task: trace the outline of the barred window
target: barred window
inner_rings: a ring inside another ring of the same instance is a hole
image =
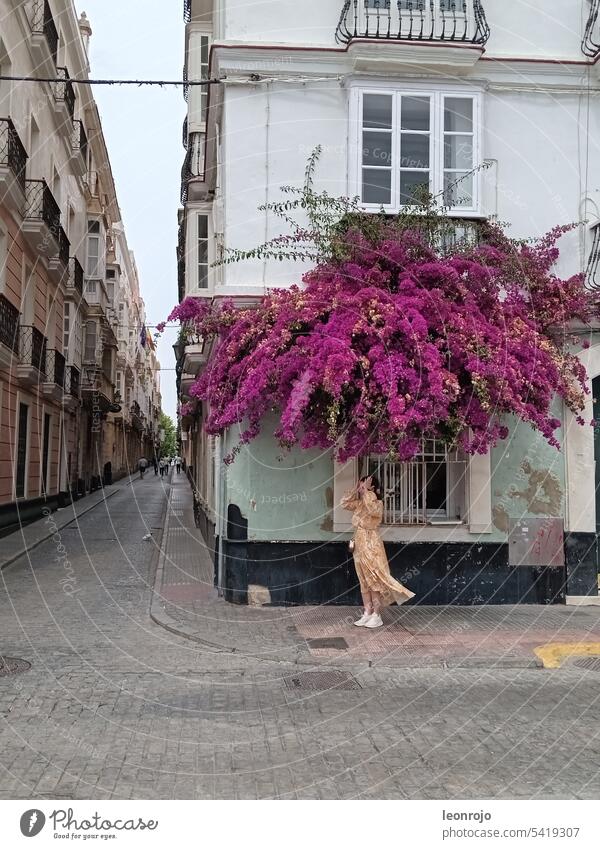
[[[384,507],[384,525],[420,525],[462,521],[465,513],[465,459],[459,451],[449,451],[445,445],[438,441],[424,441],[420,453],[409,462],[394,462],[382,457],[370,456],[366,464],[366,474],[374,475],[379,479]]]

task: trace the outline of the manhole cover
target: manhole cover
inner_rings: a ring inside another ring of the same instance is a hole
[[[312,649],[333,649],[342,651],[348,649],[348,644],[346,640],[340,637],[333,637],[331,638],[315,638],[307,639],[308,646]]]
[[[27,671],[31,668],[31,664],[25,660],[9,657],[0,657],[0,677],[4,677],[15,674]]]
[[[317,691],[319,692],[334,689],[345,690],[360,690],[362,688],[358,681],[349,673],[339,670],[321,670],[301,673],[284,679],[286,688],[293,691],[304,690]]]
[[[584,658],[578,658],[573,661],[573,666],[591,671],[600,672],[600,657],[586,657]]]

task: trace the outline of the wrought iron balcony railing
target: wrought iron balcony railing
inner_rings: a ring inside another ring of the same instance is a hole
[[[20,364],[32,366],[45,376],[46,372],[47,350],[47,340],[39,330],[32,326],[21,326],[20,331],[20,342],[19,346]]]
[[[26,168],[28,156],[17,132],[10,118],[2,118],[0,121],[0,164],[9,167],[25,194]]]
[[[62,226],[59,227],[59,251],[58,255],[61,262],[66,268],[68,266],[70,257],[70,242]]]
[[[26,199],[25,218],[38,221],[45,223],[48,228],[58,242],[60,238],[60,209],[52,193],[45,180],[26,180]]]
[[[45,372],[49,381],[64,389],[65,387],[65,378],[66,364],[65,359],[62,353],[54,349],[50,349],[46,351],[46,365]]]
[[[184,0],[184,5],[183,14],[184,22],[187,23],[191,22],[191,10],[192,0]]]
[[[79,369],[73,365],[66,367],[64,389],[66,394],[70,395],[75,398],[80,398],[80,386],[81,382]]]
[[[59,37],[48,0],[31,0],[30,15],[32,32],[36,34],[43,34],[45,37],[54,62],[55,64],[57,60]]]
[[[600,11],[600,0],[590,0],[590,9],[582,43],[582,50],[585,55],[591,58],[596,58],[600,53],[600,26],[598,22]]]
[[[185,150],[189,149],[188,148],[188,116],[184,120],[182,131],[182,143]]]
[[[71,257],[69,261],[69,275],[67,281],[67,289],[75,290],[80,296],[83,296],[84,276],[84,272],[83,268],[76,257]]]
[[[58,81],[53,83],[54,93],[54,97],[57,103],[64,102],[67,107],[71,120],[74,121],[75,105],[75,92],[67,68],[60,66],[57,70]]]
[[[481,0],[345,0],[336,34],[336,40],[341,43],[347,43],[354,39],[367,39],[458,42],[484,45],[488,41],[490,32]]]
[[[84,125],[82,121],[77,118],[74,122],[72,147],[74,151],[80,153],[86,163],[87,163],[88,140]]]
[[[7,299],[4,295],[0,295],[0,342],[18,355],[19,351],[19,320],[20,314],[18,309],[12,304]]]

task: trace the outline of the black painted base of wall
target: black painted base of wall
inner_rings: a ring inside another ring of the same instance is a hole
[[[58,508],[65,506],[70,503],[70,493],[60,493],[50,496],[24,500],[0,505],[0,538],[7,536],[25,526],[41,519],[44,515],[44,509],[54,513]]]
[[[513,567],[508,565],[508,545],[485,543],[470,544],[400,543],[386,544],[392,574],[417,594],[411,604],[431,605],[530,604],[564,604],[566,595],[597,595],[596,534],[571,534],[565,542],[567,567]],[[270,588],[272,605],[360,605],[360,594],[357,578],[347,544],[342,542],[322,543],[259,542],[223,539],[225,599],[233,603],[246,605],[248,585],[257,584]]]

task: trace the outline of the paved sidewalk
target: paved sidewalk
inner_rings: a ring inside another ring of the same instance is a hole
[[[121,489],[137,479],[138,475],[134,474],[123,478],[111,486],[105,487],[87,496],[51,513],[47,517],[23,526],[17,531],[0,539],[0,570],[4,569],[26,554],[32,551],[49,538],[72,522],[112,497]]]
[[[255,608],[232,605],[219,598],[213,583],[213,561],[194,522],[192,493],[185,475],[174,475],[150,614],[157,624],[204,645],[209,650],[310,665],[410,667],[519,668],[551,667],[576,662],[575,657],[600,654],[600,612],[597,607],[529,606],[436,607],[410,606],[389,609],[384,615],[385,627],[373,632],[353,626],[358,614],[356,608],[332,606],[291,608]]]

